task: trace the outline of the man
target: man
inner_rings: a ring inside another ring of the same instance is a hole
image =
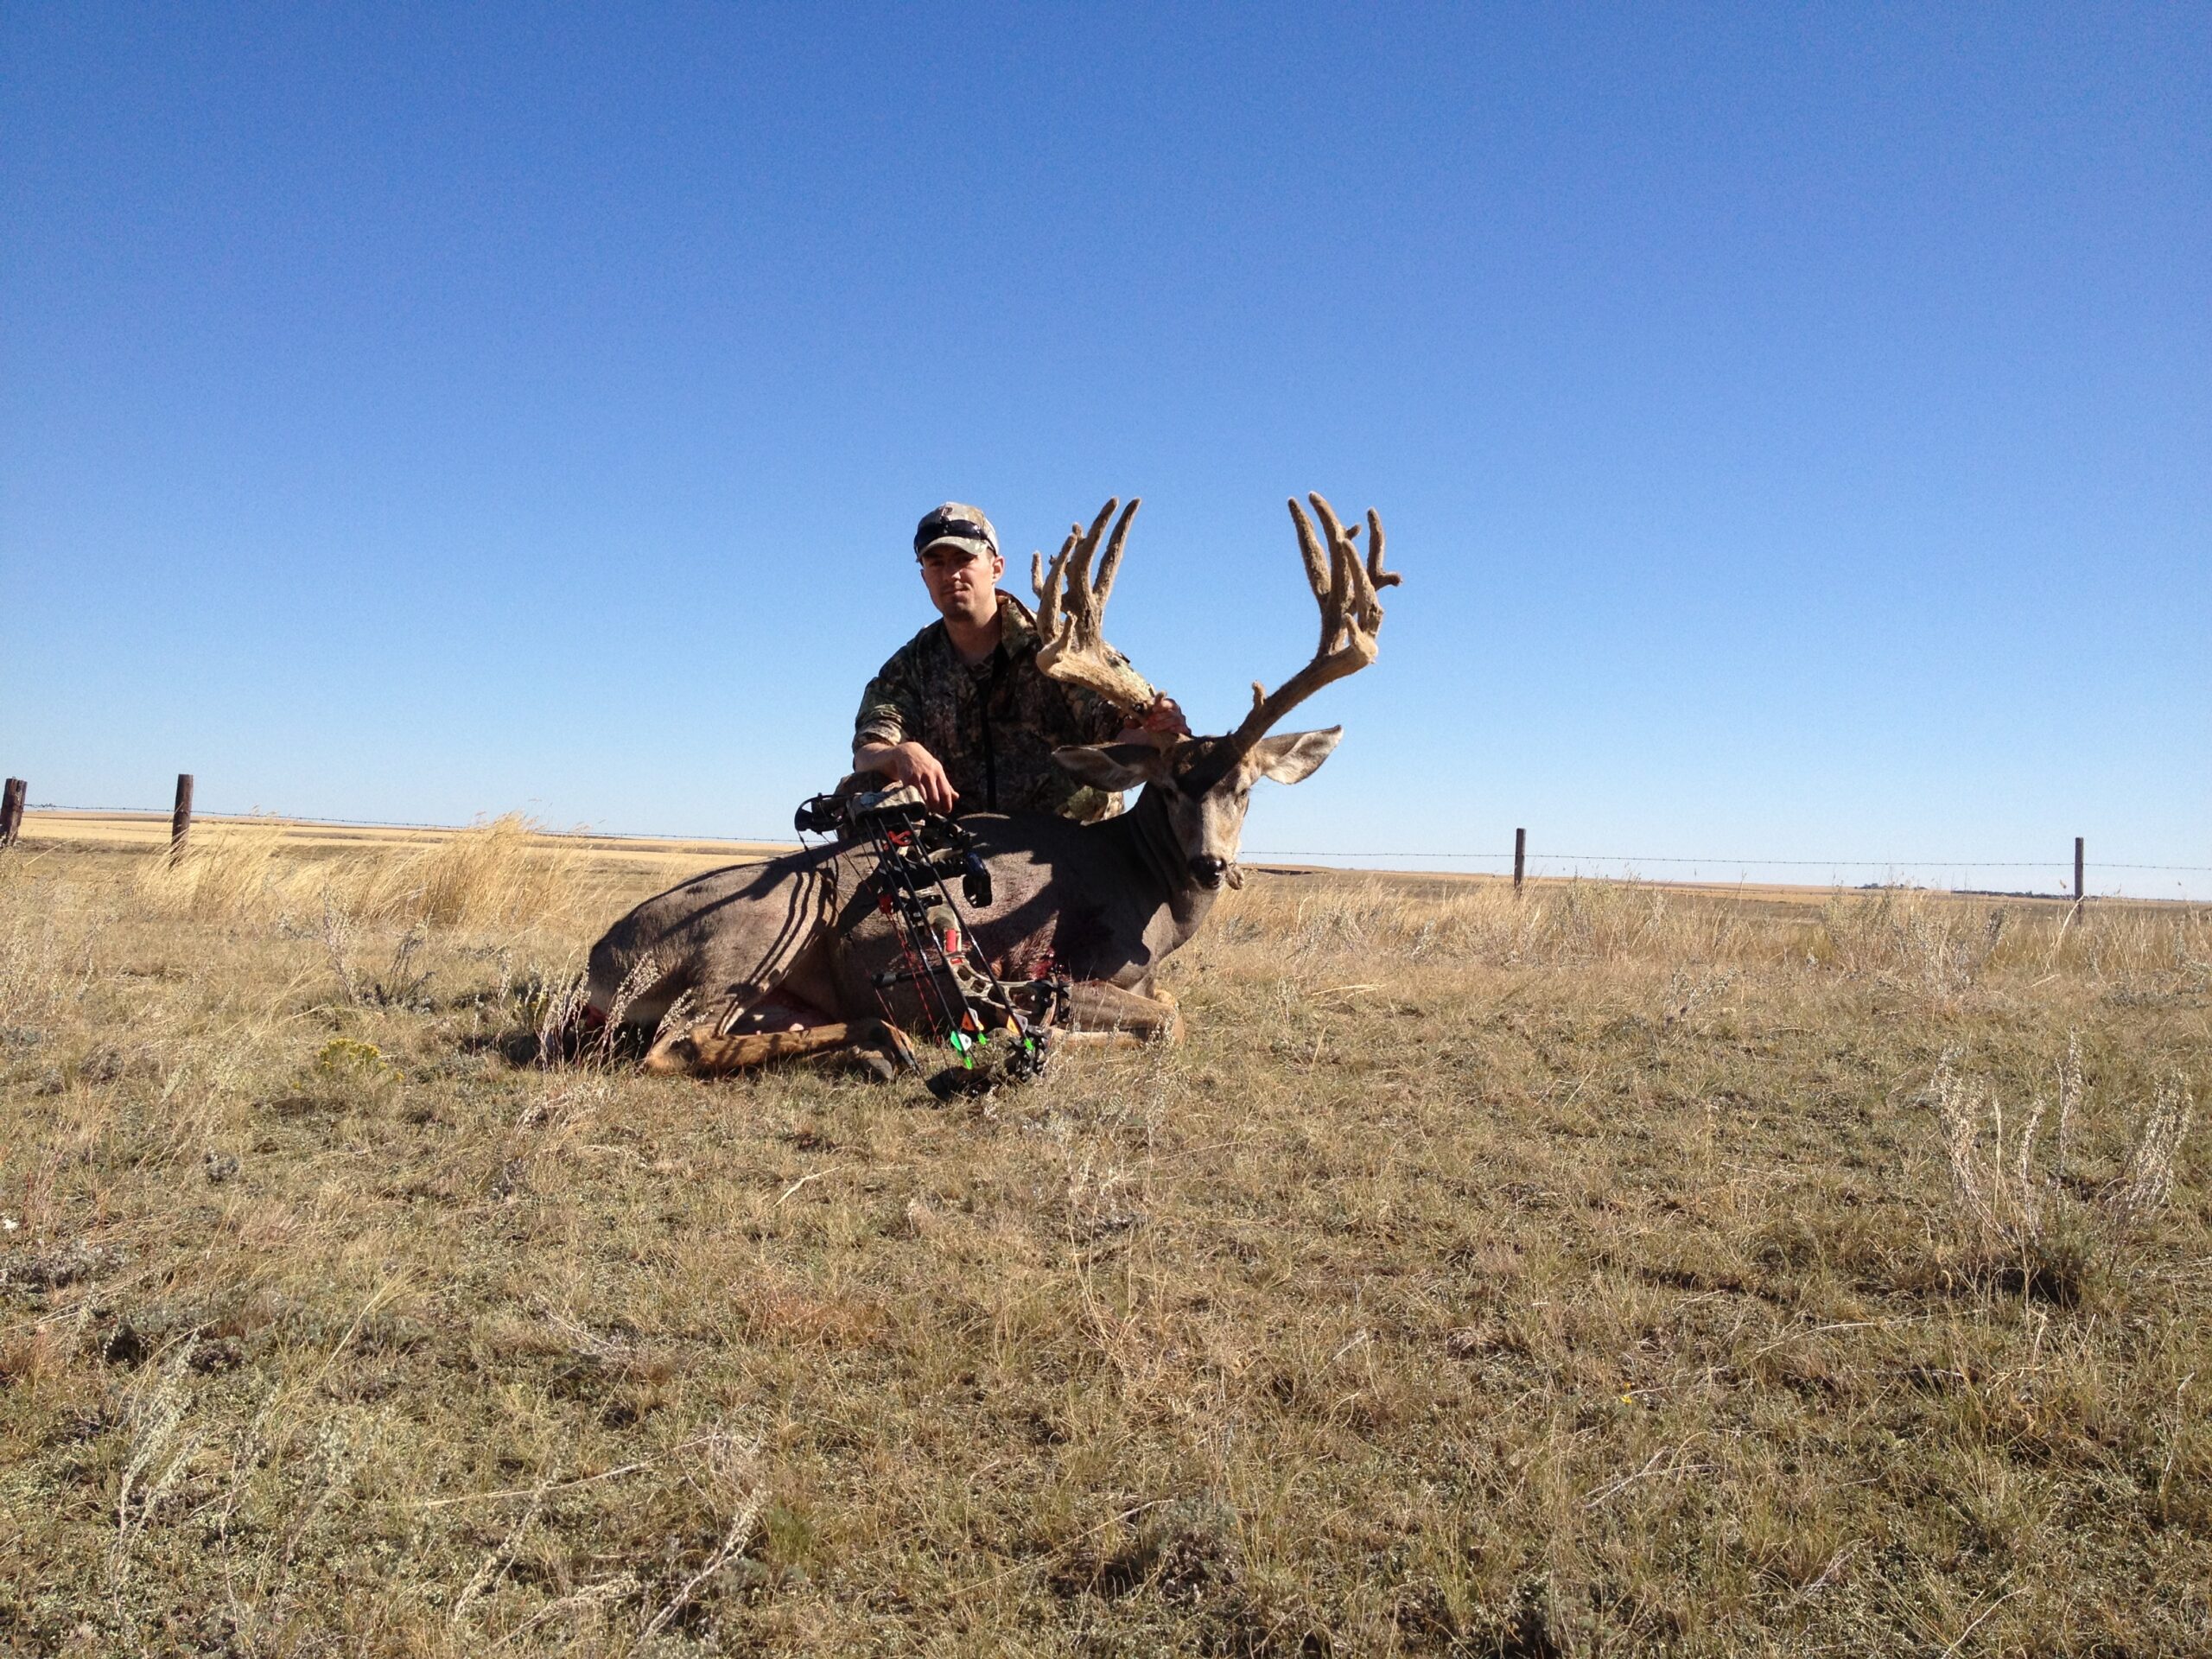
[[[996,585],[1005,569],[995,530],[979,509],[948,502],[923,517],[912,543],[927,591],[940,617],[895,653],[868,684],[855,721],[853,768],[913,785],[938,812],[1058,813],[1080,822],[1092,822],[1119,810],[1119,797],[1078,783],[1050,759],[1056,747],[1141,739],[1152,733],[1187,731],[1173,700],[1156,695],[1141,723],[1093,692],[1045,677],[1035,663],[1039,645],[1033,613]]]

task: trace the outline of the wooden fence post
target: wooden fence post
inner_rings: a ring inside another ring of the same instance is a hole
[[[27,791],[26,779],[10,777],[5,779],[4,793],[0,793],[0,846],[14,844],[18,839]]]
[[[191,823],[194,785],[193,774],[179,774],[177,780],[168,857],[172,865],[181,860],[185,852]]]
[[[1513,870],[1513,884],[1516,893],[1522,888],[1525,872],[1526,828],[1516,828]]]
[[[2074,899],[2077,906],[2082,903],[2084,896],[2084,838],[2077,836],[2074,842]]]

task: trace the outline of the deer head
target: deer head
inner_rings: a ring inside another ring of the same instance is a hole
[[[1262,777],[1284,783],[1301,782],[1325,761],[1341,737],[1341,728],[1269,735],[1274,725],[1319,688],[1372,663],[1383,612],[1377,594],[1402,579],[1383,569],[1383,532],[1376,512],[1367,513],[1368,544],[1363,560],[1357,543],[1360,524],[1343,525],[1322,496],[1308,494],[1320,531],[1294,499],[1288,502],[1307,579],[1320,610],[1320,641],[1311,661],[1270,695],[1255,681],[1253,706],[1236,731],[1225,736],[1067,748],[1056,752],[1054,760],[1086,783],[1112,791],[1153,785],[1185,855],[1187,877],[1203,889],[1242,885],[1236,861],[1251,788]],[[1100,621],[1138,502],[1133,499],[1116,525],[1094,582],[1090,562],[1119,503],[1110,499],[1087,531],[1076,525],[1047,572],[1033,556],[1032,577],[1039,598],[1040,669],[1052,677],[1086,686],[1140,715],[1147,690],[1103,637]]]

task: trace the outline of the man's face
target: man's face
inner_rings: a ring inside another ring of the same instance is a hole
[[[952,543],[941,543],[927,549],[920,556],[922,573],[932,602],[946,620],[982,627],[996,614],[996,584],[1005,568],[1001,556]]]

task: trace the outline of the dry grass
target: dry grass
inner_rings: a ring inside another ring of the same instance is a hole
[[[450,926],[501,926],[566,909],[575,902],[584,860],[552,842],[520,814],[511,813],[449,835],[428,836],[394,848],[308,860],[292,857],[282,823],[232,823],[200,827],[181,860],[151,857],[140,861],[135,888],[146,910],[201,921],[283,918],[303,909],[340,914],[351,921],[416,921]]]
[[[492,827],[449,855],[204,846],[198,868],[87,850],[0,857],[0,1644],[36,1652],[1229,1654],[2184,1654],[2212,1643],[2212,1199],[2186,1104],[2212,1084],[2212,919],[2202,910],[1999,905],[1891,893],[1800,906],[1738,904],[1604,884],[1536,887],[1260,878],[1170,968],[1193,1032],[1184,1049],[1066,1066],[1046,1084],[938,1110],[924,1093],[798,1072],[714,1085],[517,1063],[593,934],[643,883]]]

